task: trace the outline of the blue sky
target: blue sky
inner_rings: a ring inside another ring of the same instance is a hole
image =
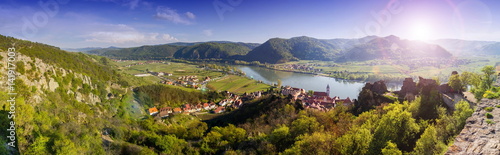
[[[322,39],[343,38],[359,38],[368,35],[376,35],[380,36],[395,35],[405,39],[416,40],[423,40],[449,38],[472,40],[479,40],[500,41],[500,1],[494,0],[361,0],[357,1],[337,0],[191,0],[178,1],[166,0],[45,0],[38,1],[32,0],[22,1],[18,0],[3,0],[0,4],[0,34],[43,43],[65,48],[94,47],[106,47],[110,46],[127,47],[146,45],[163,44],[173,42],[189,42],[222,40],[261,43],[273,37],[287,38],[299,36],[308,36]]]

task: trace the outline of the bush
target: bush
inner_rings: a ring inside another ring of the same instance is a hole
[[[500,108],[500,105],[496,105],[497,108]]]
[[[494,108],[492,107],[488,107],[484,108],[484,109],[489,112],[493,111]]]
[[[494,116],[490,113],[486,113],[485,115],[488,119],[492,119],[493,117]]]
[[[494,124],[495,122],[491,120],[486,120],[486,123],[489,124]]]

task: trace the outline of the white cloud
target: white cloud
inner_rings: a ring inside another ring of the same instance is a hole
[[[112,25],[114,24],[103,24],[100,31],[96,31],[84,36],[86,42],[104,43],[123,44],[121,45],[134,44],[160,44],[169,42],[178,41],[176,38],[168,34],[152,33],[140,32],[129,26],[122,24]]]
[[[126,5],[130,7],[130,9],[135,9],[139,4],[140,0],[133,0],[129,1]]]
[[[187,12],[185,13],[188,18],[191,19],[195,19],[196,17],[193,13],[189,12]]]
[[[174,10],[167,7],[163,7],[161,6],[157,8],[157,12],[155,16],[156,18],[170,21],[177,24],[183,24],[188,25],[193,24],[192,20],[196,17],[193,13],[189,12],[186,12],[185,15],[187,17],[182,16],[176,12],[178,11],[176,10]]]
[[[205,30],[203,30],[202,33],[203,34],[206,36],[212,36],[213,35],[213,31],[209,29]]]

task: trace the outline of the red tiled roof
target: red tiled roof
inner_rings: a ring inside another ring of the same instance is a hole
[[[316,96],[327,96],[329,95],[325,92],[314,92],[313,95]]]
[[[152,108],[151,108],[148,110],[150,114],[155,113],[159,112],[157,111],[159,110],[155,107],[154,107]]]

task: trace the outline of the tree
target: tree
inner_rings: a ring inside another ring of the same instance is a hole
[[[458,92],[462,92],[463,88],[462,82],[459,75],[458,74],[454,74],[449,77],[448,84],[453,90]]]
[[[41,137],[37,137],[34,142],[30,145],[24,154],[49,154],[48,150],[47,149],[47,144],[46,144],[49,140],[49,138],[48,137],[40,136]]]
[[[269,136],[269,141],[276,146],[278,151],[280,151],[280,152],[284,150],[288,147],[293,143],[293,139],[291,136],[289,129],[286,125],[282,125],[273,130],[272,132]]]
[[[306,133],[312,133],[317,131],[321,131],[323,130],[323,126],[321,126],[315,117],[309,117],[302,113],[296,120],[292,122],[291,129],[292,136],[295,137],[299,136]]]
[[[484,74],[483,80],[484,84],[484,85],[481,86],[486,90],[491,88],[493,81],[492,76],[495,72],[495,68],[492,66],[486,66],[481,69],[481,70]]]
[[[432,124],[426,128],[426,129],[417,142],[414,151],[415,154],[423,154],[427,155],[436,154],[443,154],[447,147],[446,146],[443,142],[439,141],[437,137],[437,133],[435,128]]]
[[[385,155],[402,155],[402,152],[398,149],[396,144],[395,144],[390,141],[388,141],[386,146],[382,149],[382,154]]]
[[[375,130],[373,139],[377,139],[370,144],[370,151],[374,151],[369,154],[380,154],[380,152],[386,145],[389,140],[397,144],[398,148],[404,151],[409,151],[413,148],[414,142],[416,138],[416,134],[420,129],[419,125],[418,125],[410,112],[404,109],[404,105],[400,104],[391,104],[382,108],[388,112],[382,116]]]
[[[332,144],[334,143],[334,139],[332,135],[327,133],[321,132],[315,132],[311,134],[305,134],[301,136],[297,137],[297,140],[291,148],[284,151],[283,154],[287,155],[290,154],[307,154],[322,155],[326,155],[335,154],[335,151]]]
[[[162,153],[169,154],[183,154],[183,149],[185,149],[186,148],[188,144],[185,140],[176,138],[175,136],[171,135],[164,135],[166,136],[162,136],[155,140],[157,141],[155,142],[156,146],[158,146]]]
[[[369,146],[372,141],[373,136],[370,131],[370,130],[363,128],[358,128],[352,130],[345,134],[337,140],[337,144],[342,154],[366,154],[368,151]]]

